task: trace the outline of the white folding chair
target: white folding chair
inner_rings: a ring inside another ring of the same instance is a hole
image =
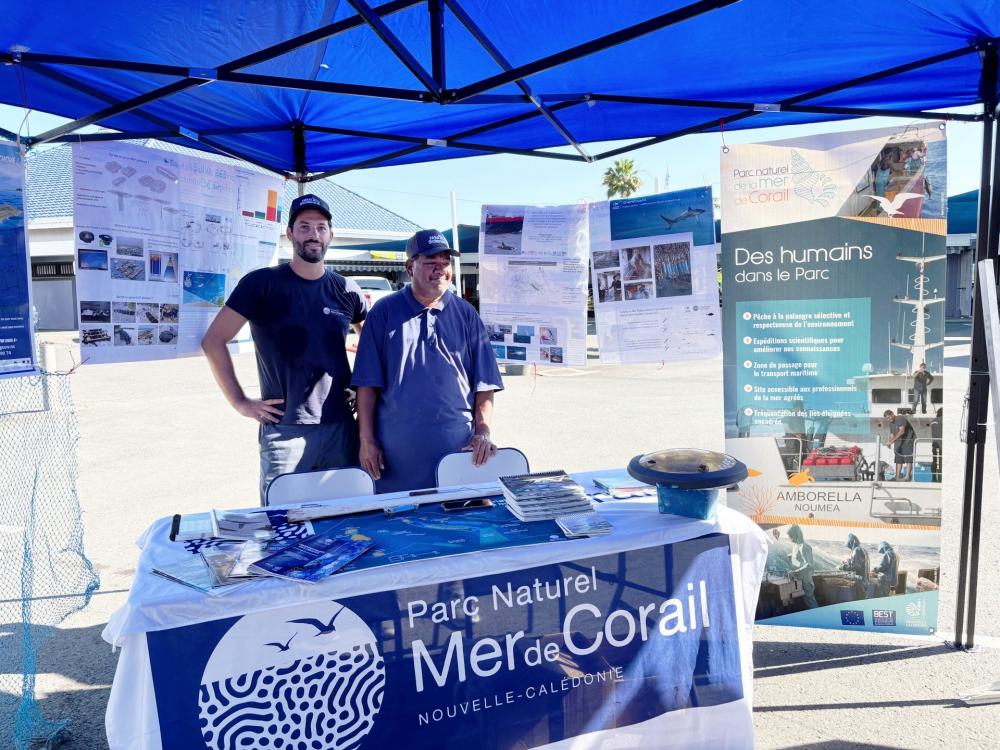
[[[502,476],[525,474],[529,472],[528,460],[522,452],[515,448],[500,448],[495,456],[481,466],[474,466],[472,462],[472,451],[466,451],[448,454],[439,461],[436,470],[436,486],[442,487],[493,481]]]
[[[374,495],[375,489],[372,477],[361,468],[350,467],[345,468],[282,474],[276,477],[268,484],[265,495],[265,506],[319,500]]]

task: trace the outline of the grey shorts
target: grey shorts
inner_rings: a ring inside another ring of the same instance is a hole
[[[335,424],[300,425],[270,424],[261,427],[259,431],[260,461],[260,504],[265,506],[267,485],[278,475],[346,467],[358,465],[359,438],[356,421],[352,418]]]

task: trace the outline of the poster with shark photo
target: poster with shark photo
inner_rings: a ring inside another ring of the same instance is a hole
[[[921,125],[823,135],[769,143],[729,146],[721,160],[724,386],[727,451],[747,464],[752,475],[729,493],[728,504],[747,513],[770,533],[771,549],[757,613],[758,622],[924,634],[935,631],[940,564],[944,302],[946,262],[946,143],[943,123],[929,122]]]
[[[711,189],[707,187],[590,204],[592,290],[601,362],[611,364],[627,364],[713,357],[720,353],[721,343],[714,221]]]
[[[31,301],[30,268],[25,229],[24,163],[17,145],[12,143],[0,143],[0,378],[29,375],[35,373],[35,359],[34,332],[31,319]]]

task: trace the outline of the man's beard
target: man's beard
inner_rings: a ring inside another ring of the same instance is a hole
[[[295,254],[303,260],[310,263],[319,263],[323,261],[328,247],[320,243],[311,241],[307,243],[303,243],[293,240],[292,242]]]

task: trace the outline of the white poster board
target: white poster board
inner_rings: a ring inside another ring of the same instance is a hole
[[[281,217],[281,179],[233,165],[124,143],[74,144],[74,240],[76,244],[77,292],[82,362],[95,363],[154,360],[198,353],[202,337],[237,281],[250,270],[271,264],[276,254]]]
[[[486,326],[498,360],[503,363],[585,367],[586,363],[588,218],[587,205],[546,207],[483,205],[479,248],[480,270],[480,314]]]
[[[715,238],[711,188],[698,188],[650,196],[594,203],[590,207],[590,230],[593,297],[601,362],[611,364],[626,364],[706,358],[721,354],[721,338]]]

